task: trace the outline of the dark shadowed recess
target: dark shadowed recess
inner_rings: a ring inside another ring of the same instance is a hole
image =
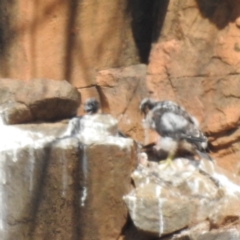
[[[125,226],[123,227],[121,235],[123,236],[123,240],[160,240],[160,238],[158,236],[157,238],[137,229],[134,225],[133,221],[131,219],[129,215]]]
[[[6,56],[7,58],[12,43],[15,36],[15,34],[13,28],[14,17],[16,16],[15,8],[16,4],[16,0],[0,0],[0,62],[4,62],[6,63]],[[0,66],[0,71],[7,74],[6,64],[3,65],[5,69],[1,69],[2,67],[1,68]]]
[[[134,39],[140,56],[141,63],[148,63],[149,53],[150,53],[151,45],[153,42],[157,41],[160,35],[162,27],[165,17],[169,0],[127,0],[127,13],[131,15],[132,21],[131,25]]]
[[[233,22],[237,19],[236,18],[240,17],[240,1],[232,0],[196,0],[197,4],[198,4],[199,10],[203,17],[208,18],[212,23],[216,25],[218,29],[222,29],[226,27],[227,26],[229,22]]]

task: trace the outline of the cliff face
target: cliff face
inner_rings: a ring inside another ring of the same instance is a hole
[[[238,161],[240,154],[238,141],[240,137],[239,128],[239,82],[238,78],[240,63],[240,3],[232,0],[225,1],[221,0],[193,0],[183,1],[179,0],[145,1],[141,0],[117,1],[104,0],[100,1],[87,0],[79,1],[40,1],[20,0],[6,1],[0,3],[1,22],[0,27],[0,76],[21,79],[45,78],[61,80],[65,79],[78,88],[82,95],[83,101],[88,97],[93,96],[98,97],[112,115],[120,120],[120,127],[123,132],[137,140],[143,142],[143,132],[140,125],[141,117],[137,111],[138,101],[147,95],[147,88],[153,98],[161,99],[171,99],[184,106],[189,112],[197,117],[204,131],[208,134],[210,143],[209,147],[213,156],[223,166],[238,174]],[[147,63],[147,68],[136,64]],[[80,107],[79,114],[83,113]]]
[[[66,79],[77,87],[86,87],[95,84],[95,75],[98,70],[106,68],[130,65],[139,62],[131,30],[130,18],[130,14],[127,8],[127,3],[123,1],[95,1],[91,0],[77,1],[69,1],[53,0],[47,1],[16,0],[12,1],[1,1],[0,7],[1,19],[0,30],[1,34],[0,41],[0,48],[6,55],[1,54],[1,58],[5,65],[0,71],[0,76],[22,79],[30,79],[34,77],[41,78],[50,78],[59,80]]]
[[[239,239],[240,178],[218,167],[212,159],[195,159],[190,154],[183,157],[176,154],[173,162],[168,166],[157,159],[149,152],[145,153],[133,139],[122,136],[118,126],[118,121],[109,114],[85,114],[84,116],[76,117],[80,96],[78,90],[65,81],[56,81],[48,79],[37,79],[28,82],[10,79],[0,79],[0,201],[0,239],[5,240],[17,239],[22,240],[62,239],[71,240],[121,240],[149,240],[158,239],[173,240],[188,239],[192,240],[211,239]],[[103,71],[102,76],[115,72],[115,76],[124,76],[131,73],[130,68],[119,73],[119,69]],[[106,97],[111,95],[114,90],[121,92],[122,88],[115,88],[116,81],[112,81],[112,89],[104,89]],[[123,78],[126,86],[131,86],[129,79]],[[98,81],[102,86],[109,82],[105,82],[99,77]]]
[[[221,165],[235,172],[240,155],[239,148],[239,100],[239,78],[240,56],[239,51],[240,23],[240,3],[235,1],[198,1],[190,0],[188,1],[169,1],[165,18],[162,27],[160,35],[156,42],[152,46],[148,69],[147,84],[152,97],[159,99],[170,99],[175,101],[184,106],[190,112],[198,118],[204,131],[208,134],[210,143],[209,147],[213,155]]]

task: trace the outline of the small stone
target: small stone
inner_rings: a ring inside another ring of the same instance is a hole
[[[238,17],[235,21],[237,27],[240,28],[240,17]]]
[[[147,166],[148,164],[148,158],[147,154],[143,152],[143,153],[138,154],[138,164],[140,164],[144,166]]]

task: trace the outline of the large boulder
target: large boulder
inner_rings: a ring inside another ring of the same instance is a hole
[[[80,103],[80,95],[76,88],[75,88],[65,81],[58,81],[46,79],[34,79],[30,81],[24,81],[9,79],[0,79],[0,110],[3,121],[8,124],[16,124],[33,122],[38,121],[54,121],[75,116]]]
[[[95,115],[86,115],[80,118],[74,118],[70,121],[69,126],[65,134],[74,136],[79,138],[83,145],[83,153],[81,167],[81,182],[82,192],[80,203],[81,207],[80,226],[82,240],[97,239],[106,239],[113,240],[118,238],[128,218],[128,211],[121,197],[131,190],[131,173],[136,165],[136,150],[134,141],[132,139],[120,137],[117,126],[117,120],[107,114],[97,114]]]
[[[68,122],[13,125],[1,125],[0,148],[0,238],[4,240],[18,239],[22,240],[33,239],[37,240],[48,239],[100,239],[106,239],[113,240],[118,239],[127,220],[128,211],[121,197],[131,190],[131,180],[130,175],[135,166],[135,143],[130,139],[118,137],[117,120],[108,115],[96,115],[74,118]]]
[[[54,0],[42,1],[35,5],[31,0],[18,0],[10,2],[8,1],[1,2],[0,11],[1,15],[0,28],[1,32],[0,41],[0,49],[1,53],[0,60],[0,77],[5,77],[27,79],[37,78],[58,79],[66,79],[78,88],[82,87],[85,88],[96,84],[95,79],[97,71],[118,66],[128,66],[140,62],[131,23],[132,19],[132,12],[137,11],[129,6],[131,2],[118,0],[116,1],[103,0],[97,4],[95,0],[71,1]],[[145,40],[141,38],[140,41]]]
[[[166,167],[162,164],[154,162],[141,162],[132,174],[135,188],[127,195],[123,197],[128,207],[131,218],[135,226],[141,231],[150,236],[161,237],[167,235],[172,236],[166,239],[185,239],[179,237],[186,236],[191,240],[200,239],[208,233],[207,239],[211,239],[215,236],[220,236],[219,239],[224,239],[224,235],[229,236],[233,233],[226,231],[231,227],[239,227],[238,222],[240,218],[240,193],[239,178],[235,178],[229,179],[212,160],[201,159],[200,161],[184,158],[176,158],[171,166]],[[195,239],[195,231],[200,236]],[[238,237],[240,232],[236,229]],[[229,237],[229,239],[238,239]],[[215,231],[211,231],[212,227]],[[175,234],[178,232],[179,236]]]

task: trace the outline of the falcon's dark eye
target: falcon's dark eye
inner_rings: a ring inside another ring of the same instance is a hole
[[[139,107],[142,114],[147,115],[150,110],[154,108],[155,104],[156,103],[152,100],[148,98],[144,98],[141,102]]]
[[[149,111],[149,108],[147,107],[141,112],[145,115],[147,115]]]
[[[147,106],[146,105],[145,103],[144,105],[140,106],[140,110],[141,114],[142,114],[146,115],[149,110]]]

